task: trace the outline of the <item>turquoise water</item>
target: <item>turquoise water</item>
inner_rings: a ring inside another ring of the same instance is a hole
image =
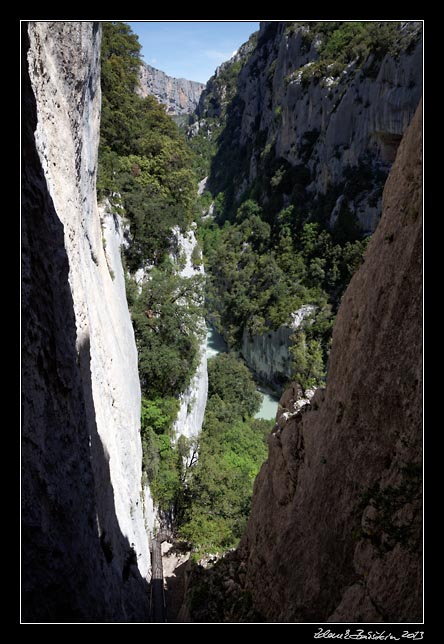
[[[260,410],[255,414],[255,418],[259,418],[267,420],[274,420],[276,415],[279,399],[273,395],[263,392],[258,387],[257,391],[262,395],[262,402]],[[227,352],[227,344],[221,335],[212,327],[208,325],[207,330],[207,338],[206,353],[208,359],[220,353]]]
[[[255,418],[259,418],[267,420],[274,420],[276,415],[279,399],[276,397],[270,394],[262,392],[259,388],[257,391],[263,396],[261,407],[259,411],[255,414]]]
[[[222,336],[212,327],[210,325],[207,329],[207,337],[206,352],[207,358],[211,358],[218,354],[227,352],[228,348],[226,343]]]

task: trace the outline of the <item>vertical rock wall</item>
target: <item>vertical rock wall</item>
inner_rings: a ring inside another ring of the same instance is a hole
[[[92,22],[35,22],[23,27],[23,77],[22,323],[22,403],[23,407],[22,490],[22,608],[24,621],[146,621],[148,614],[148,593],[149,549],[143,521],[141,494],[140,394],[135,343],[127,305],[119,252],[120,236],[118,222],[110,215],[98,215],[95,189],[100,117],[100,25]]]
[[[400,24],[394,40],[400,51],[395,55],[391,48],[382,58],[373,52],[360,64],[356,54],[351,54],[350,62],[338,76],[329,67],[311,76],[308,71],[316,69],[322,37],[311,33],[318,21],[305,24],[300,22],[272,21],[261,22],[256,44],[251,40],[239,49],[238,54],[219,68],[202,93],[197,111],[201,124],[189,131],[196,133],[208,118],[220,119],[226,127],[218,143],[218,152],[209,174],[208,189],[215,195],[222,190],[226,201],[234,195],[234,206],[239,205],[247,189],[253,187],[254,199],[265,206],[272,196],[283,194],[282,207],[294,203],[305,216],[314,212],[333,228],[341,211],[353,213],[366,233],[374,232],[380,217],[382,189],[404,131],[414,114],[422,93],[422,22],[407,21]],[[273,168],[277,188],[269,189],[270,172]]]
[[[208,389],[207,357],[206,352],[206,329],[205,320],[202,318],[202,337],[199,350],[200,357],[197,369],[188,388],[181,397],[178,415],[173,430],[177,438],[182,434],[187,438],[196,438],[201,430],[205,412]],[[193,228],[188,233],[182,234],[176,231],[180,252],[185,256],[185,265],[181,272],[182,277],[191,277],[195,275],[204,275],[203,265],[193,266],[191,257],[197,242]]]
[[[295,392],[289,389],[282,398],[276,426],[269,439],[269,456],[255,482],[251,515],[238,552],[246,569],[245,587],[251,592],[255,609],[269,621],[417,622],[422,618],[422,261],[422,104],[405,134],[383,193],[383,216],[368,248],[364,263],[353,278],[345,294],[336,319],[326,390],[318,390],[309,408],[293,414]]]
[[[282,391],[283,384],[287,383],[292,376],[292,359],[289,349],[291,345],[291,337],[307,316],[313,313],[315,309],[315,305],[304,305],[292,314],[292,325],[283,325],[264,334],[250,336],[248,332],[244,327],[242,339],[241,353],[247,364],[261,382],[268,386],[275,387],[277,391]]]
[[[201,83],[184,79],[171,77],[159,70],[143,62],[139,70],[139,92],[142,96],[153,95],[158,101],[166,106],[167,113],[174,115],[182,115],[191,114],[196,108],[198,104],[200,96],[206,85]]]

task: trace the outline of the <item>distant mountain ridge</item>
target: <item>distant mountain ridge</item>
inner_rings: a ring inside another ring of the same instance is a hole
[[[205,85],[201,83],[181,78],[176,78],[169,76],[162,71],[155,68],[143,62],[139,71],[139,94],[143,96],[151,95],[157,98],[159,102],[166,105],[168,113],[172,115],[181,115],[193,113],[196,108]]]

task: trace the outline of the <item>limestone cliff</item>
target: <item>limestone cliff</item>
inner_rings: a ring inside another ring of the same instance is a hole
[[[202,427],[206,405],[208,389],[207,357],[206,352],[206,327],[205,320],[202,316],[201,325],[202,335],[199,348],[199,362],[195,373],[188,388],[180,397],[180,408],[173,428],[173,432],[176,440],[182,435],[189,439],[197,439]],[[194,227],[186,233],[181,233],[178,229],[174,231],[178,243],[179,253],[184,255],[185,264],[180,273],[182,277],[191,277],[204,274],[203,264],[197,266],[193,265],[192,256],[197,244]]]
[[[292,378],[292,360],[289,350],[291,343],[291,337],[307,316],[316,308],[312,305],[304,305],[293,314],[291,324],[281,326],[264,334],[255,334],[251,336],[244,328],[242,339],[242,343],[240,351],[242,356],[259,381],[276,389],[279,396],[283,386]]]
[[[246,587],[252,590],[254,604],[267,619],[282,621],[416,621],[422,619],[421,540],[422,330],[422,207],[421,184],[422,115],[420,106],[403,140],[384,191],[382,219],[368,249],[363,265],[349,284],[336,319],[326,389],[318,391],[308,412],[298,413],[286,421],[278,412],[277,424],[269,440],[269,457],[256,480],[251,517],[239,551],[246,564]],[[292,412],[292,388],[284,394],[280,407]]]
[[[22,403],[23,407],[22,488],[22,618],[26,621],[146,621],[148,613],[149,550],[144,526],[141,491],[140,392],[135,341],[127,305],[119,248],[122,240],[118,217],[102,210],[100,218],[96,202],[96,176],[100,115],[100,24],[89,22],[36,22],[23,25],[23,83],[22,320]]]
[[[152,95],[161,103],[166,105],[167,113],[174,115],[182,115],[191,114],[196,108],[198,104],[200,96],[205,86],[204,84],[184,79],[171,77],[159,70],[143,62],[139,70],[139,93],[143,96]]]
[[[336,319],[326,388],[318,390],[310,404],[298,410],[296,384],[292,385],[282,397],[275,427],[269,438],[269,455],[255,482],[251,514],[238,550],[209,570],[198,569],[191,575],[188,593],[188,613],[184,609],[182,618],[193,621],[367,622],[416,622],[422,619],[422,161],[422,107],[421,103],[402,141],[384,191],[382,219],[370,243],[364,261],[346,291]]]
[[[200,99],[197,122],[189,134],[208,128],[218,135],[218,152],[213,163],[207,186],[213,193],[224,192],[225,204],[234,207],[247,195],[275,209],[278,197],[280,208],[294,203],[302,218],[319,220],[333,228],[338,221],[351,215],[359,221],[365,232],[373,232],[380,217],[382,189],[402,135],[413,115],[422,92],[422,36],[420,23],[400,23],[385,40],[372,44],[372,53],[364,54],[366,30],[355,50],[350,50],[347,64],[323,64],[322,49],[330,47],[333,62],[344,50],[337,46],[336,52],[328,31],[318,22],[307,23],[261,22],[259,33],[252,36],[233,59],[223,64],[209,81]],[[374,32],[383,31],[387,26],[382,23]],[[344,35],[344,49],[351,39]]]

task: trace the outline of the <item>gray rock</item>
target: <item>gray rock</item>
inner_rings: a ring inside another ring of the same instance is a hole
[[[335,208],[338,198],[343,197],[342,204],[352,211],[367,234],[374,231],[381,215],[381,192],[403,133],[414,113],[422,93],[422,44],[421,23],[406,22],[399,31],[399,40],[412,38],[411,46],[397,57],[389,54],[377,62],[371,54],[360,69],[354,61],[336,78],[328,68],[323,77],[302,82],[302,74],[313,66],[319,56],[319,41],[306,46],[307,27],[299,25],[291,32],[286,31],[286,22],[263,23],[260,28],[257,46],[253,49],[249,42],[247,51],[239,50],[243,64],[235,86],[236,100],[229,111],[226,103],[234,97],[227,97],[228,86],[221,81],[221,75],[233,62],[224,63],[209,81],[201,97],[198,110],[199,117],[228,118],[232,139],[228,144],[240,149],[246,158],[241,171],[234,178],[234,195],[238,196],[255,181],[264,151],[274,149],[276,158],[284,160],[310,173],[304,207],[308,213],[317,206],[320,197],[328,197],[322,216],[333,226],[339,213]],[[360,170],[354,178],[349,176],[360,166],[365,166],[366,174]],[[217,170],[208,182],[217,186]]]
[[[208,384],[206,345],[206,329],[205,318],[201,319],[201,329],[202,333],[199,350],[200,357],[198,366],[190,384],[187,389],[180,397],[180,406],[177,418],[173,426],[173,432],[175,442],[182,435],[189,439],[196,439],[200,433],[202,427],[207,400]],[[204,274],[203,264],[197,267],[193,266],[191,259],[193,251],[197,243],[194,228],[183,235],[177,228],[174,232],[178,243],[179,253],[185,255],[185,264],[180,274],[184,277],[191,277]]]
[[[292,622],[422,622],[422,512],[421,508],[422,394],[422,110],[421,104],[401,143],[383,195],[383,217],[369,245],[364,263],[353,277],[343,297],[335,323],[326,389],[317,391],[305,412],[286,416],[298,394],[294,386],[282,396],[277,428],[269,437],[269,456],[255,481],[251,514],[238,551],[247,568],[246,586],[252,594],[253,604],[265,621]]]
[[[22,616],[25,621],[147,621],[148,613],[149,550],[144,524],[141,490],[140,394],[135,341],[127,305],[119,248],[123,238],[118,216],[102,209],[102,223],[96,203],[96,177],[100,116],[100,24],[89,22],[34,22],[24,26],[24,77],[23,279],[23,401],[22,499],[23,543]]]
[[[196,108],[198,104],[200,96],[205,86],[204,84],[180,78],[170,77],[162,71],[158,70],[144,62],[139,69],[139,92],[141,96],[153,95],[160,103],[165,104],[167,113],[174,115],[180,115],[191,114]]]
[[[288,381],[292,375],[292,358],[289,351],[291,344],[291,337],[296,329],[300,326],[305,318],[315,310],[314,305],[304,305],[292,314],[292,324],[281,326],[264,334],[255,334],[251,336],[245,328],[242,337],[241,354],[247,364],[260,380],[270,386],[276,387],[278,391],[282,389],[282,384]]]

